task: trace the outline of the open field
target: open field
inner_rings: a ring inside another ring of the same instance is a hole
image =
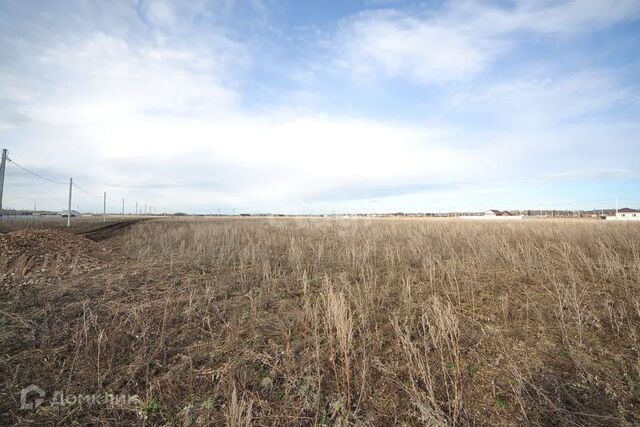
[[[0,251],[0,424],[78,425],[352,425],[572,425],[630,426],[640,424],[640,227],[636,224],[589,221],[525,221],[513,223],[413,220],[255,219],[184,219],[149,220],[99,244],[58,230],[45,235],[61,249],[42,254],[41,235],[0,236],[9,251]],[[35,383],[50,394],[61,389],[65,395],[123,393],[138,396],[121,406],[70,403],[59,407],[45,403],[36,410],[20,410],[20,389]]]

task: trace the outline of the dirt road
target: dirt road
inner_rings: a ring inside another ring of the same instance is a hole
[[[77,233],[94,241],[99,241],[107,239],[116,235],[125,230],[133,224],[141,220],[130,220],[114,223],[85,232]]]

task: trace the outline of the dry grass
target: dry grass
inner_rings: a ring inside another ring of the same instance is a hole
[[[112,253],[111,267],[71,274],[51,272],[50,282],[22,285],[21,278],[3,287],[0,296],[0,349],[0,401],[1,423],[97,424],[106,425],[386,425],[637,425],[640,421],[640,226],[586,221],[527,221],[520,223],[469,223],[449,221],[254,219],[185,219],[140,223],[124,235],[103,243]],[[18,410],[19,389],[31,383],[68,393],[124,392],[139,395],[139,403],[123,409],[95,406],[42,407],[36,412]]]

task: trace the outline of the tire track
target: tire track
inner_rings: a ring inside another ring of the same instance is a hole
[[[124,221],[111,224],[98,228],[85,232],[77,233],[91,240],[95,241],[99,241],[107,239],[119,234],[129,228],[134,223],[140,222],[140,220],[132,220],[128,221]]]

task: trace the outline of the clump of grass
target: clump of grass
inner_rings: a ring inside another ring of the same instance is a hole
[[[247,427],[251,425],[252,417],[251,413],[253,402],[247,402],[243,399],[238,399],[236,388],[234,387],[230,398],[226,415],[226,425],[230,427]]]
[[[393,319],[394,330],[401,347],[409,380],[404,383],[406,391],[417,410],[422,421],[430,425],[460,425],[463,415],[463,394],[458,319],[450,304],[444,305],[438,297],[433,297],[424,305],[422,314],[417,319],[407,319],[401,324],[398,318]]]
[[[334,291],[333,287],[327,281],[325,292],[325,333],[328,338],[328,344],[330,356],[336,380],[336,384],[340,385],[339,390],[346,398],[346,405],[348,409],[351,405],[351,350],[353,339],[353,321],[351,311],[347,301],[341,292]],[[343,365],[339,369],[338,364]]]

